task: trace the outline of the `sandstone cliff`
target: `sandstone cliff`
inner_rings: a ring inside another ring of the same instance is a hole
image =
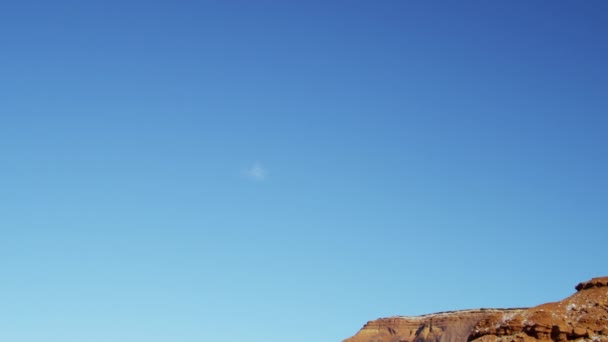
[[[369,321],[356,335],[342,342],[461,342],[467,341],[486,342],[579,341],[608,342],[608,277],[602,277],[578,284],[576,288],[577,292],[571,296],[559,302],[543,304],[532,308],[498,309],[485,309],[454,311],[411,317],[400,316]]]

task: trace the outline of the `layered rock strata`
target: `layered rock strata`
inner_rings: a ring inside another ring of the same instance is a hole
[[[602,277],[578,284],[576,288],[577,292],[571,296],[559,302],[549,303],[530,308],[500,309],[485,309],[454,311],[412,317],[400,316],[380,319],[368,322],[356,335],[342,342],[461,342],[467,341],[476,342],[515,342],[552,341],[556,342],[579,341],[608,342],[608,277]]]

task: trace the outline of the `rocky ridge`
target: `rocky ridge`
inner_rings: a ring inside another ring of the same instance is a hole
[[[577,341],[608,342],[608,276],[580,283],[575,287],[578,292],[560,302],[548,303],[531,308],[485,309],[451,311],[413,317],[401,316],[383,318],[368,322],[357,334],[342,342],[432,342],[517,342],[551,341],[556,342]]]

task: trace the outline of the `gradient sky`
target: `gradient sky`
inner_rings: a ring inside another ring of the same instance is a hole
[[[0,3],[0,340],[14,342],[77,342],[244,341],[337,342],[355,333],[368,319],[479,307],[529,306],[570,296],[577,282],[608,273],[606,247],[608,240],[608,1],[144,1],[19,1]]]

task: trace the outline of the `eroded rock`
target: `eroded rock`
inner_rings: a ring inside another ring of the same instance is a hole
[[[485,309],[454,311],[411,317],[402,316],[380,319],[368,322],[357,334],[343,342],[500,342],[524,342],[545,341],[564,342],[571,341],[608,342],[608,277],[600,277],[576,285],[577,293],[559,302],[543,304],[532,308],[498,309]]]

